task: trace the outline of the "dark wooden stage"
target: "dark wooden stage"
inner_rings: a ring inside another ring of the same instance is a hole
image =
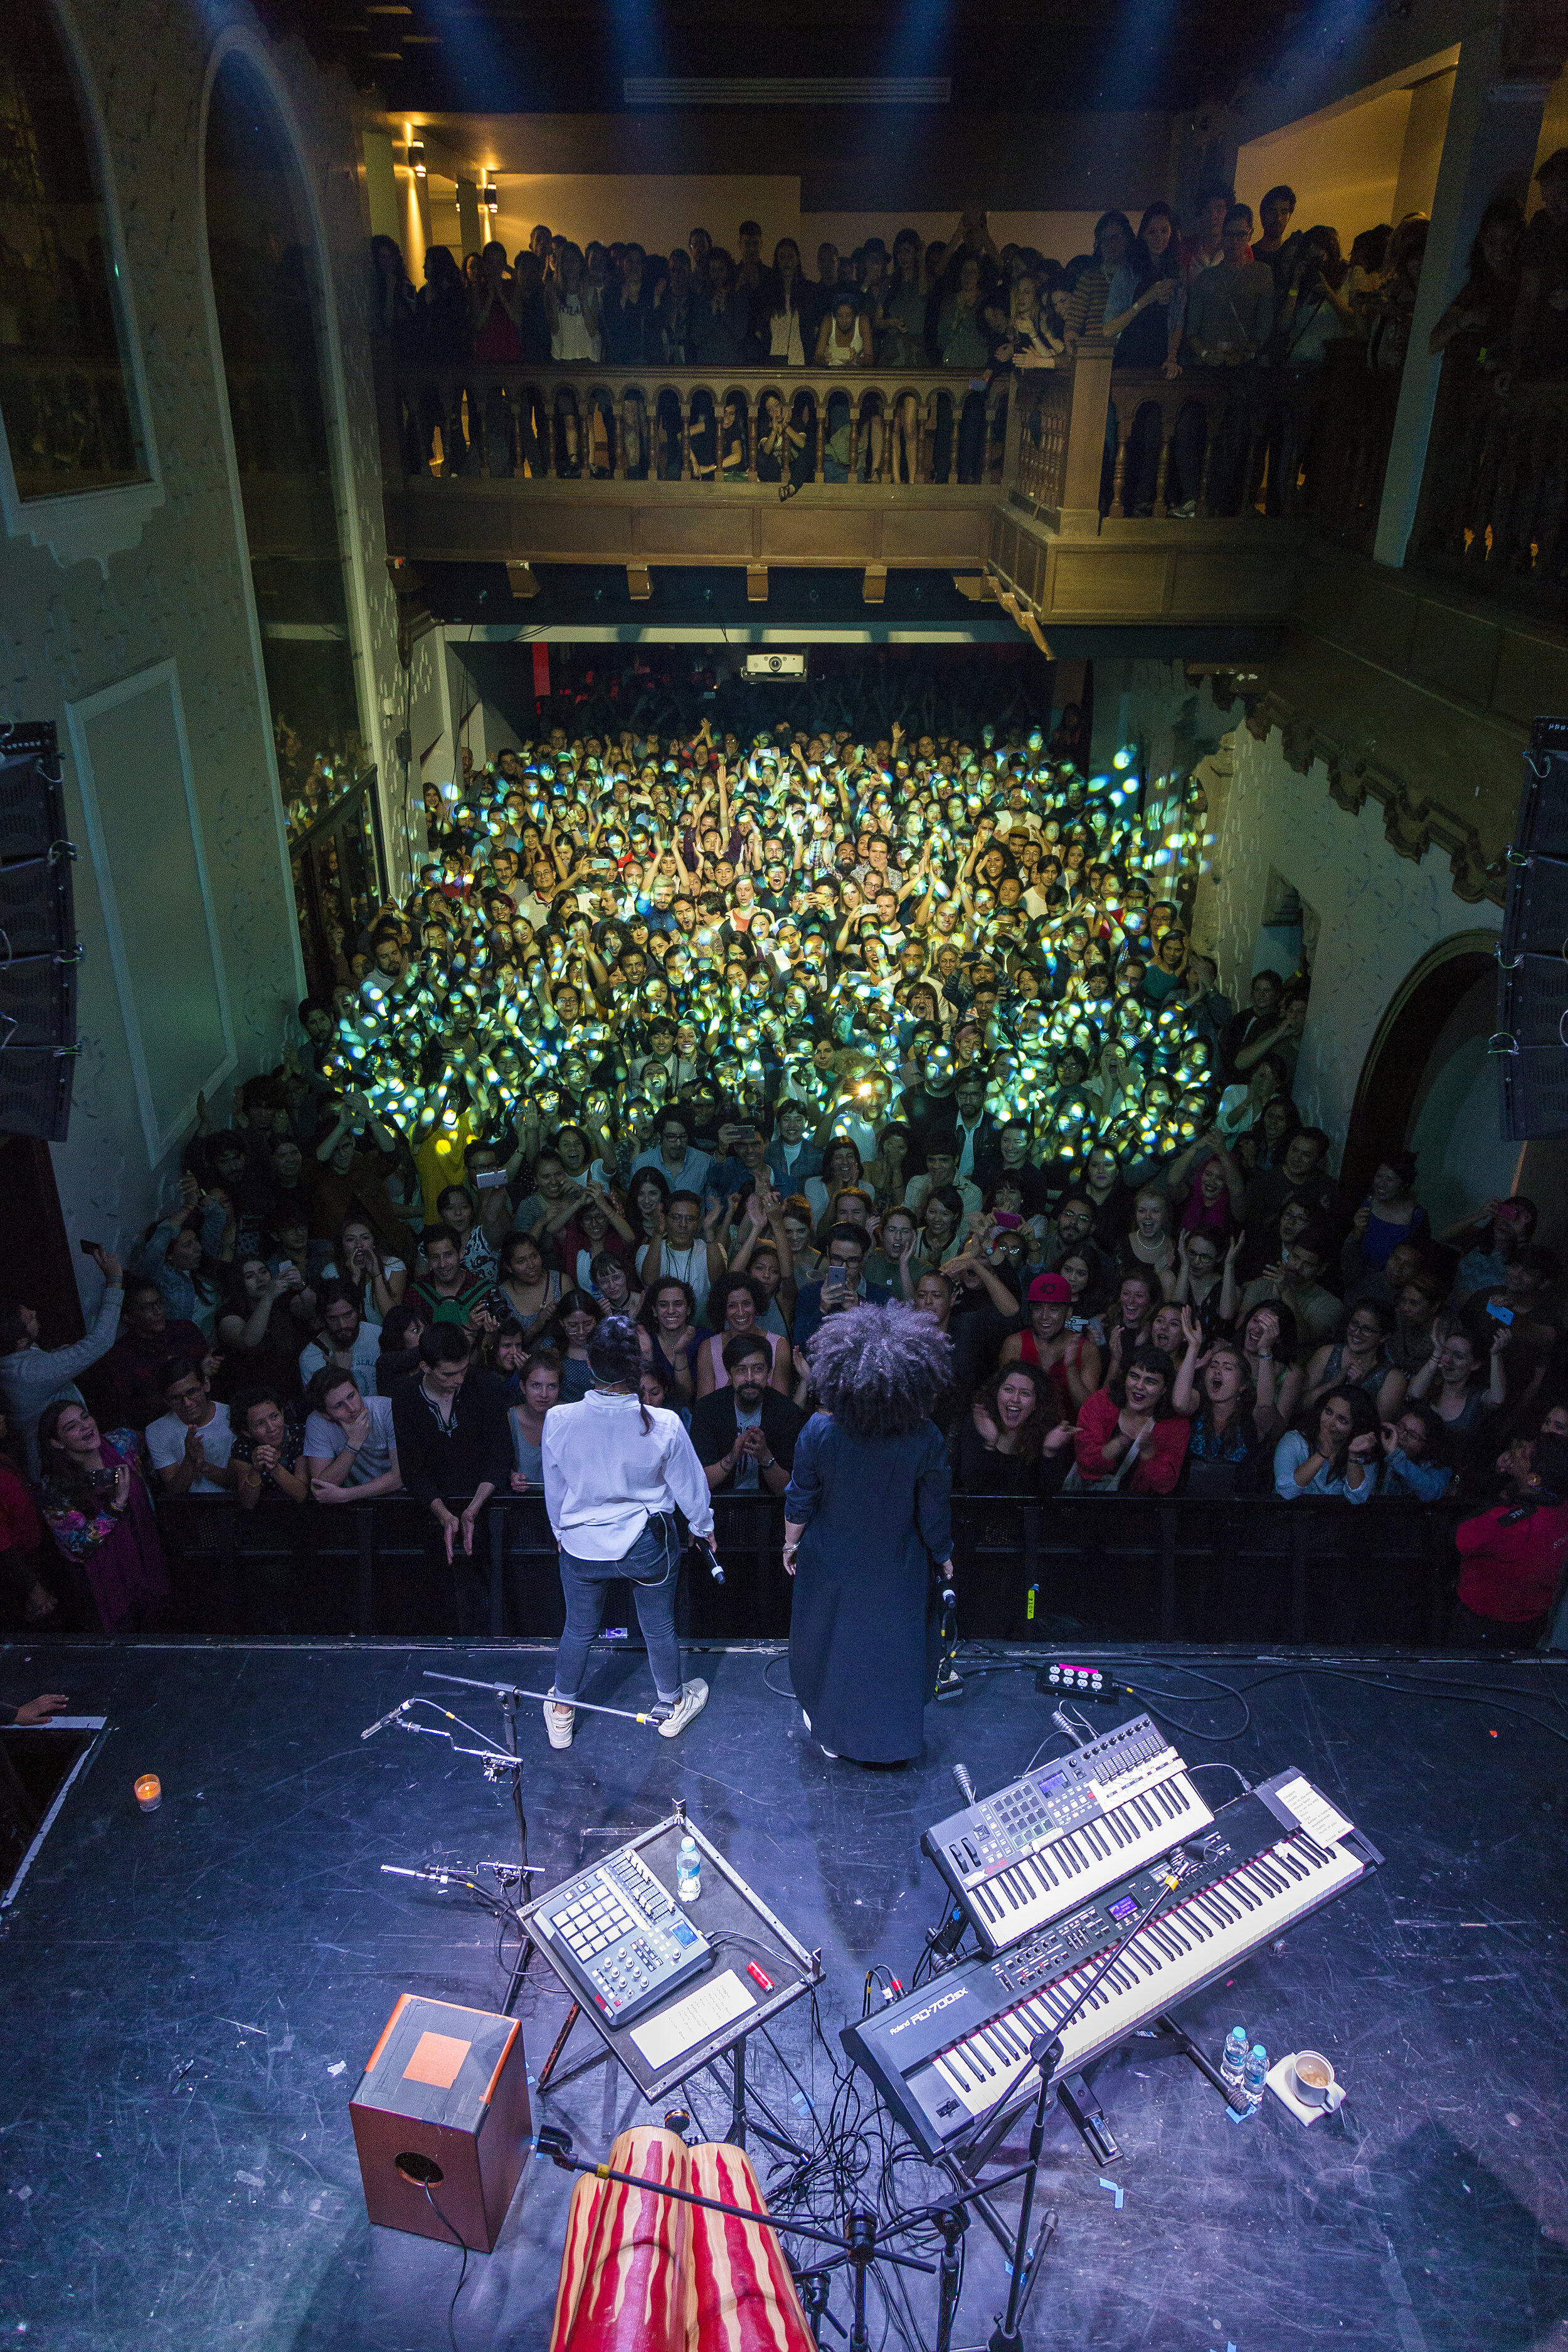
[[[346,2109],[363,2066],[400,1993],[497,2007],[509,1975],[493,1922],[461,1897],[382,1874],[381,1864],[514,1855],[510,1801],[439,1741],[360,1731],[421,1685],[422,1668],[544,1685],[551,1651],[509,1643],[338,1643],[16,1647],[4,1658],[6,1698],[56,1686],[110,1726],[0,1925],[5,2095],[0,2107],[0,2340],[69,2352],[149,2346],[174,2352],[435,2352],[445,2342],[457,2252],[367,2225]],[[1213,2056],[1237,2020],[1276,2053],[1309,2043],[1331,2055],[1350,2092],[1343,2110],[1304,2129],[1271,2097],[1240,2127],[1187,2061],[1121,2052],[1096,2084],[1121,2147],[1121,2210],[1065,2116],[1053,2116],[1040,2199],[1060,2217],[1025,2326],[1030,2345],[1236,2351],[1537,2352],[1568,2343],[1568,1990],[1564,1978],[1568,1660],[1398,1662],[1414,1696],[1376,1687],[1389,1659],[1309,1673],[1307,1656],[1173,1651],[1121,1671],[1194,1728],[1173,1736],[1189,1761],[1232,1760],[1252,1780],[1296,1763],[1367,1832],[1386,1866],[1181,2013]],[[533,1707],[524,1793],[541,1889],[668,1811],[677,1796],[795,1936],[823,1952],[822,2021],[834,2052],[874,1962],[907,1979],[942,1902],[918,1834],[958,1803],[950,1768],[963,1761],[982,1793],[1016,1776],[1051,1728],[1034,1654],[969,1674],[962,1700],[929,1710],[922,1763],[876,1773],[826,1760],[806,1740],[777,1650],[742,1647],[693,1659],[713,1687],[708,1712],[675,1744],[624,1720],[583,1717],[574,1749],[552,1754]],[[528,2166],[494,2255],[472,2257],[454,2326],[461,2352],[545,2344],[570,2182],[537,2160]],[[802,2138],[828,2113],[833,2080],[802,2001],[775,2036],[798,2081],[753,2043],[754,2087]],[[626,2120],[658,2120],[605,2064],[534,2106],[596,2158]],[[971,2231],[956,2346],[983,2346],[1005,2292],[1001,2253],[978,2222]],[[535,2073],[566,2007],[555,1980],[536,1963],[518,2002]],[[596,1665],[590,1696],[636,1705],[648,1696],[644,1658],[618,1648]],[[729,2095],[710,2074],[689,2086],[698,2120],[721,2133]],[[1252,1726],[1226,1744],[1240,1706],[1180,1669],[1190,1663],[1249,1694]],[[163,1777],[162,1809],[141,1816],[131,1782],[148,1769]],[[910,2203],[938,2185],[914,2160],[897,2171]],[[930,2344],[935,2294],[912,2280],[913,2316]],[[472,1692],[459,1710],[493,1735],[500,1710]],[[1440,1674],[1495,1694],[1445,1696]]]

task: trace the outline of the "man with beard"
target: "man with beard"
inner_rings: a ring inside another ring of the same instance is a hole
[[[712,1493],[762,1492],[780,1496],[787,1486],[803,1416],[790,1401],[771,1389],[771,1354],[765,1336],[759,1330],[741,1333],[729,1339],[721,1353],[727,1383],[698,1401],[692,1412],[691,1438]]]

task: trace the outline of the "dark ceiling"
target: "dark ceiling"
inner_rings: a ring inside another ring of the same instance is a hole
[[[1260,69],[1305,13],[1299,0],[668,0],[653,8],[635,0],[262,0],[262,13],[277,30],[300,35],[319,58],[342,62],[360,87],[377,89],[389,110],[605,113],[623,109],[623,76],[948,76],[953,109],[967,113],[1131,107],[1184,110],[1228,96],[1246,74]]]

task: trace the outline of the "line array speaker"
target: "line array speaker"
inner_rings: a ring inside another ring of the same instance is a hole
[[[1568,1135],[1568,720],[1542,719],[1533,722],[1515,842],[1508,854],[1509,885],[1499,956],[1500,969],[1498,1030],[1490,1044],[1500,1069],[1500,1123],[1504,1138],[1520,1140]]]
[[[77,969],[81,951],[76,937],[71,870],[76,850],[66,837],[63,783],[54,724],[39,721],[0,730],[0,1130],[59,1141],[67,1138],[77,1040]]]

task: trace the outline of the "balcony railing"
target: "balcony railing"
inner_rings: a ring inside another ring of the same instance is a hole
[[[849,481],[910,488],[1001,482],[1006,379],[973,378],[963,371],[616,369],[592,365],[422,364],[389,362],[383,367],[384,442],[390,469],[411,478],[571,482],[826,484]],[[778,402],[780,435],[771,437],[769,402]],[[732,442],[741,449],[740,463],[726,467],[724,455]]]
[[[953,1497],[954,1556],[959,1567],[964,1638],[1047,1641],[1079,1633],[1098,1639],[1320,1642],[1427,1645],[1443,1639],[1457,1563],[1451,1535],[1459,1508],[1380,1498],[1358,1509],[1337,1502],[1059,1497],[1045,1502],[964,1495]],[[172,1630],[193,1636],[447,1635],[462,1632],[557,1639],[564,1623],[557,1551],[541,1500],[492,1501],[482,1517],[462,1601],[426,1509],[408,1499],[330,1508],[278,1505],[247,1514],[227,1499],[161,1501],[158,1513],[173,1570]],[[727,1572],[721,1588],[700,1568],[683,1570],[678,1612],[681,1632],[692,1640],[784,1639],[789,1629],[792,1586],[782,1567],[783,1503],[768,1496],[716,1496],[717,1545]],[[614,1590],[607,1622],[626,1628],[625,1592]]]
[[[1493,378],[1451,356],[1445,362],[1412,550],[1412,562],[1480,593],[1498,595],[1530,608],[1562,614],[1568,570],[1568,382],[1515,383],[1501,395]]]
[[[136,446],[123,372],[116,358],[28,353],[13,347],[0,351],[0,403],[18,497],[27,499],[118,487],[147,478]]]
[[[984,566],[1019,621],[1282,621],[1290,609],[1302,552],[1311,541],[1372,553],[1400,392],[1400,377],[1367,368],[1363,344],[1347,338],[1309,371],[1115,371],[1112,344],[1088,337],[1058,369],[972,376],[962,371],[705,370],[408,362],[377,355],[389,541],[395,554],[463,561],[624,562],[634,574],[651,563],[837,565]],[[1560,610],[1568,549],[1568,385],[1519,385],[1502,401],[1491,382],[1452,362],[1446,366],[1411,563],[1542,609]]]

